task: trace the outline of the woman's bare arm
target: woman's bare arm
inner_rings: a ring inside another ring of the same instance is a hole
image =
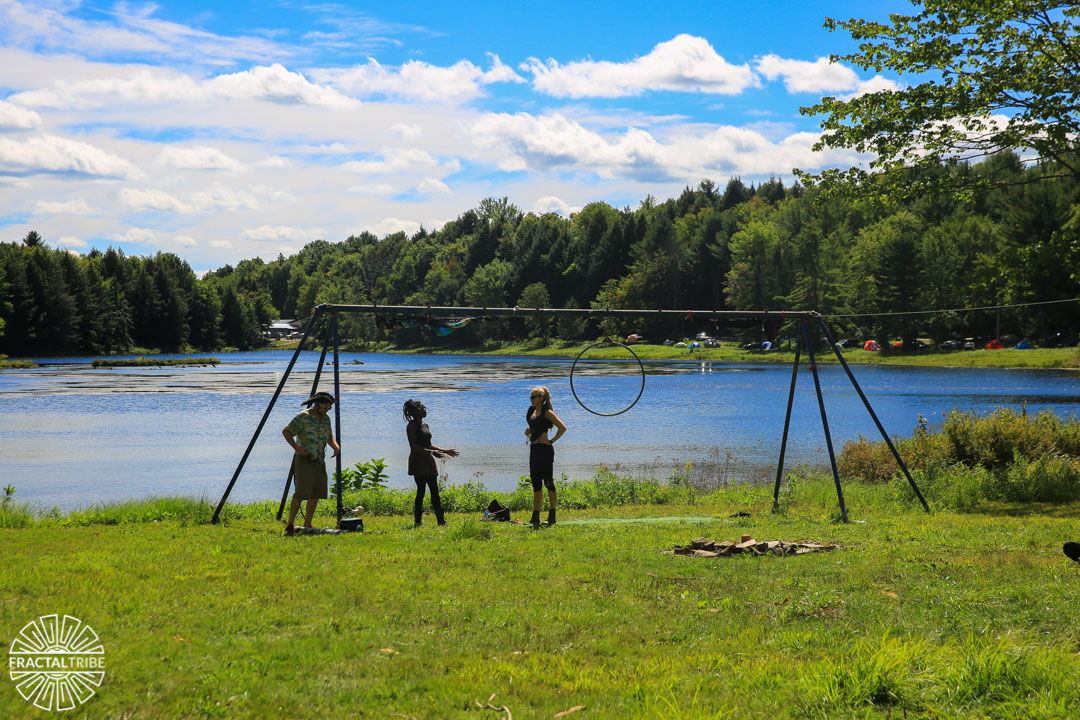
[[[558,440],[566,431],[567,427],[563,421],[555,414],[553,410],[549,410],[545,413],[544,417],[551,422],[557,431],[554,437],[549,440],[549,443],[552,444]]]

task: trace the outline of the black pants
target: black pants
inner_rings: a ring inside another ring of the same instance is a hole
[[[414,504],[414,523],[419,526],[422,522],[423,504],[425,493],[425,488],[430,490],[432,508],[436,517],[438,524],[445,524],[444,515],[439,494],[437,476],[433,475],[430,476],[415,476],[414,478],[417,488],[416,496]]]
[[[551,444],[537,443],[530,446],[530,477],[534,492],[540,492],[542,487],[546,487],[550,491],[554,491],[553,470],[554,450]]]

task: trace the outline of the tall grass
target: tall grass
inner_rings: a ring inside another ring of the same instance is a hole
[[[896,442],[898,451],[925,494],[945,505],[961,509],[970,508],[985,500],[1016,502],[1062,502],[1080,499],[1080,421],[1073,415],[1061,417],[1048,410],[1033,414],[1006,408],[998,408],[986,414],[953,410],[937,425],[930,425],[922,418],[913,436]],[[860,439],[845,445],[837,462],[842,477],[872,484],[902,482],[897,464],[885,442]]]
[[[0,506],[0,528],[20,528],[38,524],[65,526],[116,525],[174,520],[184,524],[209,523],[215,506],[204,498],[172,497],[154,497],[138,500],[100,503],[66,513],[29,503],[13,501],[14,489]],[[601,469],[590,479],[574,480],[565,477],[556,481],[560,508],[579,509],[635,505],[693,504],[702,495],[677,476],[666,482],[617,475]],[[443,508],[449,513],[480,513],[494,498],[515,512],[531,510],[533,494],[528,478],[521,478],[517,489],[509,493],[490,490],[477,478],[458,485],[440,485]],[[412,515],[415,492],[410,489],[375,486],[343,493],[342,504],[348,508],[363,506],[368,514],[392,516]],[[276,516],[278,502],[260,501],[252,503],[226,505],[221,516],[224,520],[241,519],[267,520]],[[317,514],[324,517],[336,514],[336,504],[332,498],[319,504]]]

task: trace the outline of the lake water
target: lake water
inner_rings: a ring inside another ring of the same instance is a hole
[[[569,381],[570,360],[503,357],[402,355],[345,353],[341,355],[341,416],[344,465],[385,457],[392,486],[411,487],[401,406],[410,397],[426,403],[435,445],[459,449],[461,456],[442,465],[451,483],[477,477],[492,489],[510,490],[529,467],[524,432],[529,388],[540,383],[551,388],[555,409],[570,430],[556,446],[556,473],[589,478],[600,464],[625,472],[667,478],[675,468],[691,463],[698,482],[769,478],[775,471],[791,374],[791,365],[704,362],[646,363],[647,379],[643,397],[629,412],[612,418],[589,414],[572,398]],[[93,369],[86,359],[38,359],[50,364],[38,369],[0,371],[0,485],[14,484],[19,499],[70,509],[103,501],[167,494],[202,496],[216,502],[228,483],[293,353],[285,351],[221,354],[218,367]],[[1001,405],[1080,414],[1080,374],[1064,371],[853,366],[855,374],[889,433],[909,435],[921,415],[936,423],[951,408],[985,410]],[[314,352],[302,354],[231,495],[233,502],[280,497],[292,455],[280,432],[309,393],[319,356]],[[637,363],[588,363],[575,370],[574,385],[582,400],[599,411],[612,412],[630,404],[641,386]],[[820,372],[835,448],[862,435],[879,438],[876,428],[840,366],[827,365]],[[828,465],[812,377],[806,365],[800,369],[786,464]],[[333,392],[333,368],[326,367],[319,388]]]

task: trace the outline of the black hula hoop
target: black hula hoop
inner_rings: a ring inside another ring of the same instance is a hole
[[[599,416],[610,417],[620,415],[630,410],[640,399],[643,393],[645,385],[645,373],[643,365],[640,359],[630,347],[616,341],[608,339],[596,342],[584,348],[575,359],[570,372],[570,388],[575,399],[584,409],[591,413]],[[577,395],[574,385],[574,371],[581,357],[589,350],[601,345],[614,345],[626,349],[638,363],[641,374],[641,386],[637,396],[631,404],[618,412],[608,413],[595,411],[584,404]]]

